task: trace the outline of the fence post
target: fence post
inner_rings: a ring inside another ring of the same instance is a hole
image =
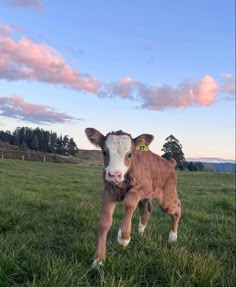
[[[4,159],[4,156],[2,152],[2,157],[0,158]]]
[[[24,155],[22,155],[22,161],[24,161]]]
[[[43,162],[46,162],[46,156],[44,154],[43,158]]]

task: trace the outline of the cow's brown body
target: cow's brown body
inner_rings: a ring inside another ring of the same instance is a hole
[[[124,180],[120,182],[113,182],[108,180],[104,169],[104,189],[102,195],[102,209],[99,223],[97,248],[94,256],[95,264],[99,264],[104,261],[106,252],[106,240],[107,234],[112,224],[112,219],[114,210],[117,203],[124,204],[125,215],[118,234],[118,241],[124,248],[128,245],[130,238],[132,215],[138,205],[140,213],[139,232],[142,234],[150,217],[152,209],[151,200],[156,198],[162,210],[172,216],[172,226],[169,241],[175,241],[177,238],[177,233],[178,223],[181,216],[181,204],[177,194],[177,181],[175,167],[176,164],[174,160],[168,161],[150,151],[137,151],[135,148],[139,140],[144,140],[147,145],[152,141],[153,137],[149,135],[141,135],[133,140],[129,134],[124,134],[130,136],[132,143],[130,151],[131,158],[128,156],[124,158],[124,162],[128,169],[124,176]],[[105,137],[97,131],[93,129],[87,129],[86,133],[90,141],[100,146],[104,152],[106,149],[106,140],[109,134]],[[94,140],[91,135],[93,130],[93,137],[98,132],[97,137],[100,140]],[[108,159],[104,159],[104,167],[108,165]]]

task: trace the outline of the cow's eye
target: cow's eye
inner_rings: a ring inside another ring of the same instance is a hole
[[[133,154],[131,153],[129,153],[128,156],[128,158],[131,158]]]
[[[107,154],[107,153],[104,149],[103,151],[103,156],[106,156]]]

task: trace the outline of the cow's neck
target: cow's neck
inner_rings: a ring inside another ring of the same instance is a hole
[[[134,180],[130,175],[126,175],[124,181],[118,184],[107,182],[106,183],[108,190],[112,191],[111,192],[111,195],[113,199],[113,200],[118,201],[122,201],[127,193],[128,193],[131,188],[135,185],[135,181]]]

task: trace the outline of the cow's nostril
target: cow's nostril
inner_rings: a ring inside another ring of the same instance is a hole
[[[121,172],[117,171],[112,171],[108,172],[108,179],[110,179],[112,181],[117,182],[121,180],[122,176]]]

